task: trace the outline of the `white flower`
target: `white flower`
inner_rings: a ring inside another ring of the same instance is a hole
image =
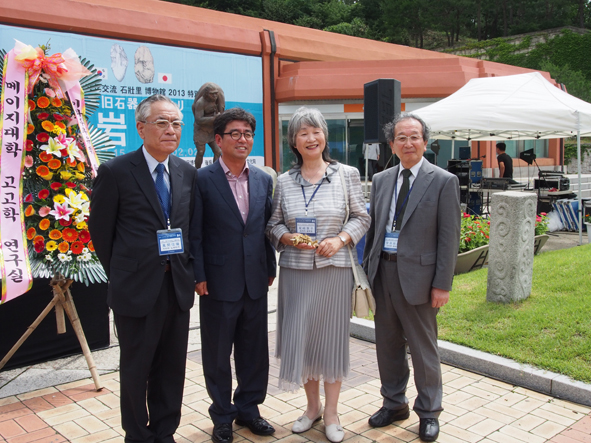
[[[76,224],[81,223],[85,221],[85,215],[82,213],[78,213],[74,218],[74,220]]]
[[[47,254],[46,256],[45,254],[45,258],[47,261],[51,261],[49,262],[53,261],[53,257],[49,254]]]
[[[68,261],[68,255],[63,253],[59,253],[58,255],[58,259],[62,262]]]

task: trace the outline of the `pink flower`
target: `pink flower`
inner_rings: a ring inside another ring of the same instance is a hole
[[[33,166],[33,157],[30,155],[26,155],[25,160],[25,167],[29,168]]]
[[[45,88],[44,91],[45,95],[47,95],[49,97],[55,97],[56,95],[54,90],[50,88]]]
[[[70,219],[70,215],[74,212],[74,209],[69,208],[67,202],[65,202],[62,204],[55,202],[54,205],[54,209],[49,212],[50,215],[53,215],[56,220],[64,219],[62,220],[67,221]]]
[[[42,206],[39,210],[38,212],[41,217],[45,217],[51,212],[51,208],[48,206]]]

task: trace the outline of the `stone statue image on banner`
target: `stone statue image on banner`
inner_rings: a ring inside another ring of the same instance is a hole
[[[225,110],[225,98],[224,93],[220,86],[211,82],[207,82],[201,86],[195,98],[192,106],[192,110],[195,119],[194,126],[194,143],[196,147],[195,167],[199,169],[202,165],[205,149],[207,143],[213,151],[215,162],[221,155],[221,150],[215,141],[215,137],[213,127],[213,122],[216,116]]]

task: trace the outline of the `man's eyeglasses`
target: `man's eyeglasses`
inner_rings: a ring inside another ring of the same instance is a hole
[[[415,143],[420,141],[423,139],[422,136],[417,135],[413,135],[409,137],[400,135],[394,138],[394,141],[399,144],[405,144],[410,139],[411,143]]]
[[[236,131],[226,132],[228,133],[223,133],[223,135],[230,135],[230,137],[234,140],[238,141],[243,135],[245,139],[245,140],[249,141],[253,139],[254,135],[254,133],[249,131],[243,132],[242,132],[235,130]]]
[[[150,122],[146,121],[143,123],[156,125],[159,129],[163,130],[167,130],[169,126],[172,126],[173,130],[177,131],[181,131],[183,128],[184,124],[181,120],[176,120],[171,122],[167,120],[163,119],[160,119],[153,122]]]

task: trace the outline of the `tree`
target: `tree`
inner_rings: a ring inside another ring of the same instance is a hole
[[[540,69],[549,72],[553,79],[557,82],[565,85],[568,93],[572,95],[588,102],[591,102],[591,81],[588,80],[581,71],[575,71],[570,68],[568,64],[561,66],[556,65],[548,61],[546,61],[541,64]]]

